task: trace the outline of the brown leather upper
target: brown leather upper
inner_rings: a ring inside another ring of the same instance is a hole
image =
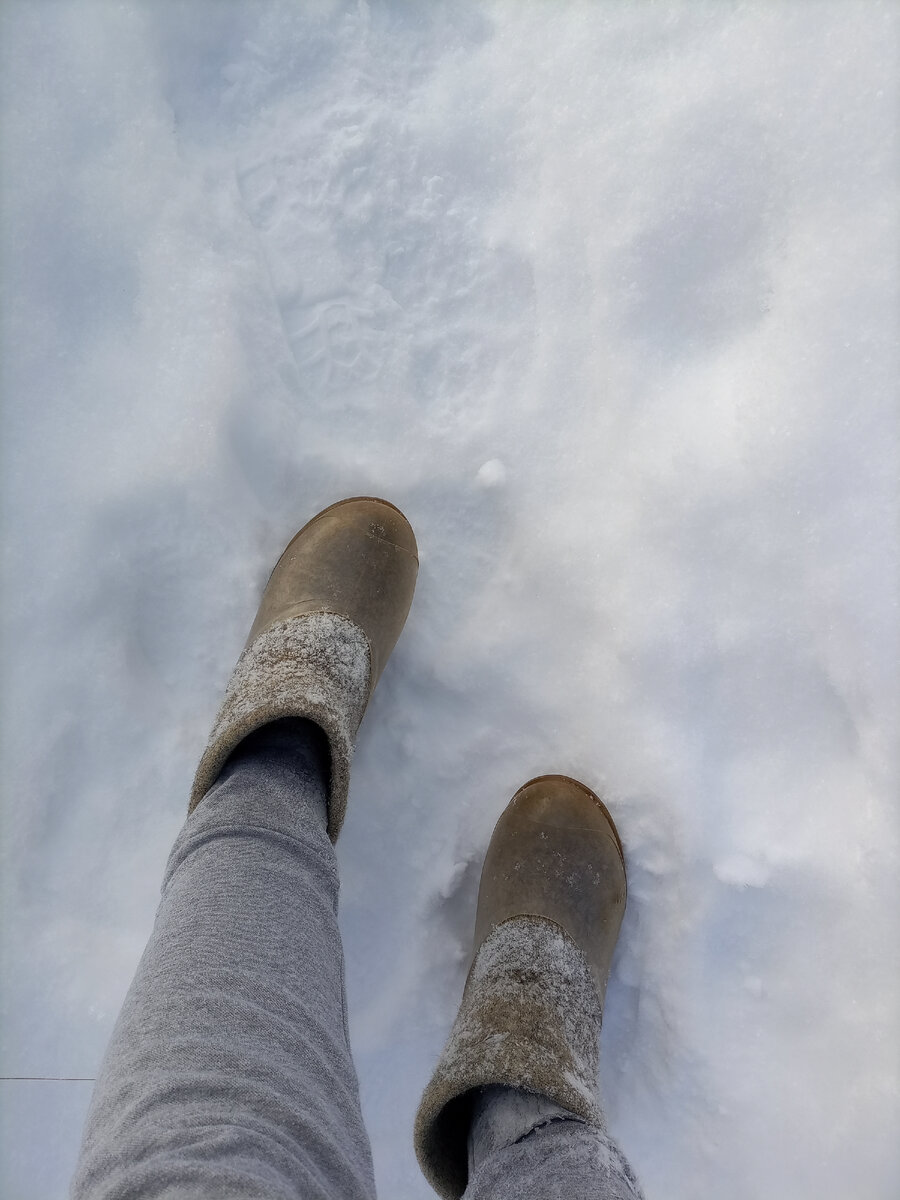
[[[364,631],[371,653],[370,693],[375,686],[405,623],[412,599],[418,566],[418,551],[413,531],[403,514],[389,502],[369,497],[357,497],[338,502],[318,514],[291,540],[272,572],[248,638],[247,646],[272,622],[311,612],[325,611],[347,616]]]
[[[588,787],[566,776],[552,775],[532,780],[519,789],[497,823],[485,859],[479,892],[474,945],[475,953],[493,928],[513,916],[527,915],[544,917],[557,923],[578,944],[587,958],[602,1001],[614,948],[624,914],[626,899],[626,877],[621,843],[608,809]]]

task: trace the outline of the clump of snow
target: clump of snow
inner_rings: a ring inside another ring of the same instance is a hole
[[[572,773],[609,797],[628,862],[628,908],[606,1000],[600,1071],[608,1122],[650,1195],[888,1200],[900,1191],[898,1129],[897,515],[898,12],[889,4],[523,4],[486,0],[449,5],[246,3],[7,3],[0,9],[2,334],[3,702],[0,742],[4,765],[2,1075],[92,1075],[152,922],[165,858],[185,813],[191,780],[269,571],[289,538],[318,509],[348,494],[386,495],[410,517],[422,554],[411,617],[361,726],[339,853],[351,1029],[380,1193],[402,1200],[427,1194],[411,1150],[411,1117],[451,1026],[465,975],[481,858],[495,820],[522,781],[548,771]],[[90,1084],[1,1082],[3,1195],[54,1200],[65,1195]],[[501,487],[477,478],[494,459],[510,467]]]
[[[506,469],[502,461],[496,458],[486,461],[479,469],[476,476],[477,483],[484,488],[494,488],[502,486],[506,480]]]

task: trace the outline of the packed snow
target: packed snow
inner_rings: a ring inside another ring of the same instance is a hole
[[[607,999],[600,1072],[609,1123],[652,1200],[889,1200],[900,1194],[898,768],[898,77],[898,7],[866,0],[821,3],[261,3],[8,0],[2,8],[2,395],[4,890],[2,1076],[92,1077],[152,922],[165,858],[186,811],[191,779],[269,570],[289,537],[318,509],[348,494],[385,495],[409,516],[422,552],[411,618],[363,723],[339,853],[352,1037],[381,1196],[417,1200],[431,1195],[411,1152],[411,1119],[455,1014],[465,973],[480,863],[494,822],[516,787],[539,772],[573,773],[606,795],[625,843],[630,899]],[[3,1080],[1,1193],[10,1200],[59,1200],[67,1191],[91,1083]]]

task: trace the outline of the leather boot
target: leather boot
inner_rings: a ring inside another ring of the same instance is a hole
[[[345,814],[353,743],[368,701],[404,625],[412,600],[418,565],[416,538],[401,511],[384,500],[359,496],[338,502],[319,513],[291,540],[271,574],[244,649],[232,675],[193,783],[189,811],[193,810],[213,784],[230,754],[248,734],[268,723],[286,717],[308,718],[323,729],[331,749],[328,834],[336,841]]]
[[[494,829],[482,872],[477,911],[472,964],[454,1028],[418,1109],[414,1134],[417,1156],[427,1179],[441,1196],[455,1200],[465,1191],[468,1171],[467,1139],[473,1103],[481,1088],[499,1086],[535,1093],[591,1124],[602,1124],[597,1085],[598,1040],[606,982],[625,907],[626,883],[622,846],[608,809],[588,787],[566,776],[552,775],[531,780],[516,793]]]

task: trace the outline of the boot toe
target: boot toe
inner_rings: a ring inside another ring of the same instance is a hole
[[[371,653],[370,692],[374,687],[404,625],[411,604],[418,567],[416,538],[406,517],[390,502],[370,497],[353,497],[333,504],[312,518],[291,540],[272,572],[247,642],[248,646],[271,623],[312,612],[333,612],[354,622],[365,633]]]

